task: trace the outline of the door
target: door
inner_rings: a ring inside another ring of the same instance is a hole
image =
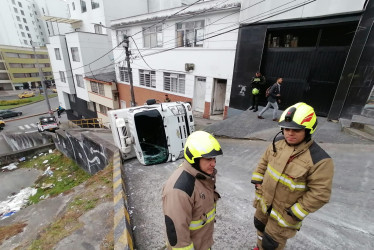
[[[194,94],[193,101],[193,110],[200,112],[204,112],[205,102],[206,84],[206,78],[204,77],[196,77],[195,80]]]
[[[126,101],[122,100],[120,100],[120,108],[122,109],[126,108]]]
[[[211,113],[212,115],[223,114],[225,102],[226,89],[227,81],[226,79],[215,79],[214,82],[212,102],[212,108]]]

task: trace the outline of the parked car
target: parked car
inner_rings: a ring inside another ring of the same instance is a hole
[[[39,122],[37,123],[38,131],[41,132],[48,131],[52,131],[52,132],[59,128],[58,123],[55,117],[53,116],[41,116],[43,117],[39,117]]]
[[[32,91],[25,91],[25,92],[18,94],[18,96],[20,99],[25,98],[31,97],[35,96],[35,93]]]
[[[5,126],[5,122],[2,120],[0,120],[0,130],[4,130],[3,129]]]
[[[0,110],[0,120],[6,118],[14,117],[19,116],[23,115],[22,114],[22,112],[20,112],[9,110]]]

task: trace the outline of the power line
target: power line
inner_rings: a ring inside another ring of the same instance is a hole
[[[154,69],[150,66],[149,65],[144,59],[135,41],[133,38],[133,37],[130,36],[132,39],[141,57],[147,66],[151,69]]]

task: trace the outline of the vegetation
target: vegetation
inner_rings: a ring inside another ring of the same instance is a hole
[[[45,95],[38,95],[36,96],[23,99],[8,100],[4,100],[0,101],[0,110],[15,108],[28,104],[41,101],[45,99],[44,96]],[[51,94],[47,96],[50,98],[52,98],[57,96],[57,94]]]
[[[36,194],[30,198],[29,205],[59,194],[71,196],[71,201],[67,204],[65,208],[54,221],[39,232],[37,238],[30,242],[25,242],[14,249],[29,249],[33,250],[46,249],[53,249],[55,245],[63,239],[84,226],[83,222],[79,220],[82,215],[93,209],[101,203],[113,201],[112,179],[113,169],[112,165],[107,166],[106,168],[92,176],[85,172],[72,160],[66,157],[56,149],[53,153],[47,154],[43,154],[35,158],[26,161],[19,164],[18,167],[25,168],[32,168],[42,170],[45,174],[35,182],[35,186],[38,190]],[[26,224],[22,223],[10,225],[0,228],[0,243],[5,240],[23,231]],[[114,249],[114,233],[112,229],[105,237],[101,243],[101,249]],[[107,220],[108,225],[113,225],[113,210]],[[84,185],[84,188],[73,189],[76,185]],[[53,173],[53,175],[46,174],[48,167]]]

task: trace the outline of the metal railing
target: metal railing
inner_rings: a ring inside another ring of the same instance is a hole
[[[76,126],[83,128],[104,128],[104,126],[102,122],[102,118],[89,118],[89,119],[71,120],[69,120],[69,127],[78,127]]]

